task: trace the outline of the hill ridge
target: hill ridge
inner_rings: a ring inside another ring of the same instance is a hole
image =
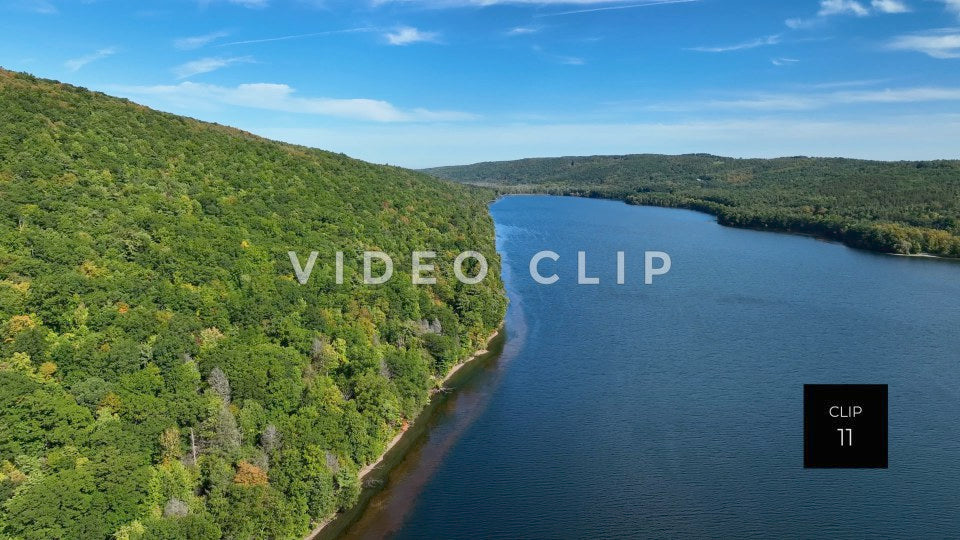
[[[712,214],[724,225],[809,234],[840,241],[853,247],[896,254],[927,254],[955,258],[960,257],[960,160],[909,161],[877,161],[842,158],[793,157],[773,158],[729,158],[707,154],[662,155],[656,154],[631,154],[618,156],[581,156],[516,160],[424,169],[427,174],[460,182],[494,188],[501,193],[544,193],[620,199],[629,203],[694,209]]]

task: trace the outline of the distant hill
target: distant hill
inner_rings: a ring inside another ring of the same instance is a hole
[[[422,409],[438,377],[482,344],[503,317],[505,304],[487,205],[494,192],[438,180],[417,172],[365,163],[337,154],[266,140],[241,131],[155,111],[128,101],[0,69],[0,381],[0,538],[296,538],[339,508],[351,506],[359,493],[357,470],[377,458],[391,438]],[[452,260],[462,250],[479,250],[489,258],[490,274],[481,286],[464,286],[453,279]],[[360,253],[365,249],[385,251],[395,258],[395,278],[378,287],[360,285]],[[414,287],[410,279],[410,254],[413,249],[437,251],[438,284]],[[304,264],[313,249],[321,254],[309,285],[298,285],[287,252],[296,249]],[[346,252],[346,284],[334,284],[334,257],[337,250]]]
[[[661,155],[636,155],[546,158],[435,168],[423,171],[438,177],[495,188],[504,193],[546,193],[620,199],[630,203],[695,209],[716,215],[723,225],[806,233],[842,241],[852,246],[876,251],[906,254],[928,253],[946,257],[960,257],[960,161],[883,162],[847,159],[795,157],[772,159],[737,159],[701,154],[673,156]]]

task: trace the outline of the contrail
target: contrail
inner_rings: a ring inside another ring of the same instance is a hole
[[[659,5],[689,3],[698,2],[701,0],[659,0],[650,2],[638,4],[612,6],[584,9],[554,13],[540,14],[535,16],[543,17],[567,15],[612,10],[617,10],[655,6]]]
[[[250,44],[297,39],[332,35],[350,33],[374,31],[378,29],[371,27],[356,28],[300,34],[275,37],[230,42],[217,45],[219,47],[235,45]]]

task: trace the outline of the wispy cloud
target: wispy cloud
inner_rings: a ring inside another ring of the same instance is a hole
[[[906,88],[867,90],[851,90],[827,92],[799,93],[776,93],[754,94],[740,98],[723,100],[719,99],[696,102],[678,103],[662,103],[649,106],[649,110],[665,112],[684,112],[710,110],[741,110],[771,112],[805,111],[837,106],[863,104],[899,104],[941,102],[960,102],[960,87],[910,87]]]
[[[569,65],[578,66],[586,64],[585,60],[579,57],[569,56],[558,56],[556,58],[558,62],[565,65]]]
[[[175,85],[145,86],[114,86],[110,90],[130,97],[145,98],[164,107],[185,108],[191,110],[213,109],[224,106],[231,106],[299,114],[308,114],[377,122],[446,122],[474,120],[476,115],[455,111],[435,111],[421,108],[401,109],[386,101],[360,98],[356,99],[340,99],[321,97],[298,97],[293,88],[285,84],[263,83],[242,84],[234,87],[188,82]]]
[[[608,6],[612,4],[630,4],[620,8],[648,5],[653,5],[667,3],[681,3],[692,2],[701,0],[371,0],[374,6],[389,4],[393,3],[414,4],[425,7],[436,8],[469,7],[482,7],[498,5],[526,5],[547,6],[560,5],[571,6]]]
[[[819,16],[844,15],[866,16],[870,13],[869,9],[864,6],[859,2],[855,0],[822,0],[820,4]]]
[[[551,62],[564,65],[577,66],[581,66],[586,64],[586,61],[582,57],[555,54],[545,51],[543,47],[539,45],[535,45],[531,48],[534,52]]]
[[[905,3],[898,0],[872,0],[871,4],[873,9],[881,13],[888,13],[892,14],[905,13],[912,11]]]
[[[571,8],[575,6],[585,6],[578,9],[569,9],[565,11],[537,13],[536,17],[546,17],[614,10],[631,9],[662,5],[695,3],[702,0],[647,0],[643,1],[633,0],[373,0],[373,6],[395,3],[415,4],[424,7],[437,9],[446,8],[477,7],[486,7],[498,5],[528,5],[545,7],[556,6],[565,6]]]
[[[259,9],[266,8],[269,4],[269,0],[226,0],[227,3],[237,5],[248,8]],[[202,5],[208,4],[218,0],[199,0]]]
[[[254,44],[281,41],[293,40],[336,35],[377,31],[378,29],[374,27],[358,27],[353,28],[315,32],[310,33],[294,34],[279,36],[242,40],[223,43],[216,46],[223,47],[238,45]]]
[[[960,58],[960,28],[948,28],[929,31],[924,33],[903,35],[895,38],[887,45],[888,49],[920,52],[939,59],[947,59]]]
[[[262,9],[268,7],[270,3],[270,0],[196,0],[201,7],[206,7],[212,4],[221,2],[252,9]]]
[[[821,0],[819,10],[815,17],[807,18],[798,17],[786,19],[784,24],[789,28],[798,30],[813,28],[822,24],[825,19],[834,16],[849,15],[859,17],[865,17],[876,14],[900,14],[910,12],[909,6],[903,0],[871,0],[870,4],[856,0]],[[956,2],[960,5],[960,0],[943,0],[947,2]]]
[[[890,82],[890,79],[861,79],[857,80],[851,80],[835,81],[815,83],[800,85],[805,88],[822,90],[844,88],[863,87],[880,85]]]
[[[960,0],[942,0],[948,10],[954,13],[960,17]]]
[[[785,20],[784,22],[787,27],[791,29],[797,30],[813,28],[820,25],[824,19],[818,18],[798,18],[790,18]]]
[[[775,58],[771,59],[771,63],[775,66],[787,66],[792,65],[799,62],[799,59],[787,58]]]
[[[74,72],[95,61],[106,58],[115,54],[117,50],[113,47],[107,47],[99,50],[93,53],[80,57],[68,60],[63,64],[67,69]]]
[[[59,13],[58,8],[51,2],[47,0],[15,0],[9,3],[9,7],[18,10],[47,15],[54,15]]]
[[[223,57],[208,57],[188,62],[173,68],[173,72],[178,78],[182,79],[205,73],[208,73],[222,68],[241,63],[250,63],[254,61],[252,57],[246,56],[242,57],[225,58]]]
[[[394,31],[385,33],[384,36],[390,45],[401,46],[422,42],[438,42],[439,34],[435,32],[425,32],[413,27],[406,27],[401,27]]]
[[[507,36],[516,36],[534,34],[539,32],[541,28],[533,27],[523,27],[519,26],[510,29],[506,33]]]
[[[224,31],[219,31],[203,35],[181,38],[174,40],[174,46],[179,49],[184,50],[190,50],[200,48],[216,40],[227,36],[229,34]]]
[[[696,47],[688,48],[687,50],[702,52],[717,53],[734,51],[757,48],[758,47],[774,45],[780,43],[781,35],[771,35],[740,43],[724,46],[702,47]]]
[[[537,14],[542,17],[569,15],[615,10],[631,9],[673,4],[680,4],[695,3],[702,0],[653,0],[643,3],[633,3],[625,5],[610,5],[591,8],[587,8],[551,13]],[[552,4],[597,4],[602,2],[584,1],[582,2],[526,2],[529,3]]]

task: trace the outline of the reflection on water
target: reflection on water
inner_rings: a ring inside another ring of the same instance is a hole
[[[510,311],[500,338],[492,344],[490,357],[477,359],[477,366],[468,366],[463,376],[457,376],[449,385],[452,391],[429,417],[426,429],[403,458],[390,472],[383,489],[373,496],[361,517],[346,530],[341,537],[359,539],[387,537],[399,530],[415,504],[420,493],[432,478],[445,456],[465,432],[483,412],[510,362],[522,348],[525,341],[526,329],[521,299],[511,295]],[[519,228],[497,228],[498,251],[507,237],[524,231]],[[504,280],[509,280],[510,269],[504,266]]]

